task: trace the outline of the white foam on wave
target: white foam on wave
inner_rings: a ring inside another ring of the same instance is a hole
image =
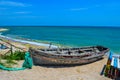
[[[3,38],[17,42],[25,43],[35,45],[40,46],[49,47],[50,45],[50,44],[41,43],[30,41],[24,40],[16,39],[2,35],[2,33],[0,33],[0,37]],[[57,46],[53,45],[51,45],[51,49],[52,48],[57,48]]]

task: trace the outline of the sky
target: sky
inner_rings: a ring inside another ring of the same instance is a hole
[[[45,26],[120,26],[120,0],[0,0],[0,26],[13,26],[11,25],[24,26]]]

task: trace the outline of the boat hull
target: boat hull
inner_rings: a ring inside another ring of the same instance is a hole
[[[34,65],[74,65],[81,64],[85,64],[97,61],[98,60],[102,59],[102,56],[97,57],[89,59],[90,60],[86,59],[72,60],[67,60],[63,59],[65,60],[59,59],[54,59],[43,57],[32,56],[33,61]]]
[[[50,54],[39,52],[40,51],[30,49],[29,52],[30,50],[31,56],[33,60],[34,65],[72,65],[85,64],[89,63],[94,62],[101,59],[102,57],[103,59],[104,54],[110,50],[108,49],[107,49],[97,53],[93,53],[96,55],[91,55],[87,57],[75,56],[70,55],[72,56],[68,55],[70,56],[64,56],[58,55],[58,56]]]

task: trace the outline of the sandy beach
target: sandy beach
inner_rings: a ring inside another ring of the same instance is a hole
[[[0,80],[120,80],[120,9],[120,0],[0,0]]]
[[[23,43],[25,47],[25,45],[29,45],[29,47],[33,47],[34,46],[44,48],[49,48],[50,44],[46,43],[41,43],[33,41],[25,40],[17,39],[5,36],[1,35],[0,36],[1,39],[6,40],[11,43],[18,43],[19,45],[19,43],[23,45]],[[51,43],[51,48],[57,48],[59,46],[53,45]]]
[[[102,69],[104,64],[106,64],[107,58],[105,58],[101,60],[90,64],[77,66],[71,67],[54,67],[50,66],[52,67],[37,66],[33,66],[33,68],[32,69],[28,69],[21,71],[0,71],[0,79],[3,80],[112,80],[110,79],[100,75],[100,73]],[[23,63],[21,62],[23,61],[19,62],[19,64]],[[21,65],[17,66],[17,67],[21,67],[19,66]]]
[[[110,80],[110,79],[100,75],[100,73],[104,65],[105,63],[106,65],[107,59],[105,56],[104,59],[97,61],[96,62],[84,65],[75,66],[71,67],[65,67],[57,66],[59,67],[49,66],[50,67],[46,66],[38,66],[34,65],[32,69],[28,69],[21,71],[6,71],[0,70],[0,79],[3,80]],[[13,45],[17,46],[26,50],[31,46],[37,48],[39,47],[28,44],[23,44],[18,42],[10,41],[9,39],[9,43],[13,44]],[[23,62],[24,61],[19,61],[17,66],[16,64],[15,67],[21,67]],[[1,43],[4,43],[5,44],[2,40]],[[6,41],[8,41],[7,39]],[[1,51],[0,53],[2,53]]]

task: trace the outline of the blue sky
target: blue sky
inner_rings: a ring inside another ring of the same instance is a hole
[[[32,25],[41,26],[45,25],[50,26],[120,26],[120,0],[0,0],[0,25],[2,26],[7,25],[11,26],[12,25],[28,25],[26,26]]]

